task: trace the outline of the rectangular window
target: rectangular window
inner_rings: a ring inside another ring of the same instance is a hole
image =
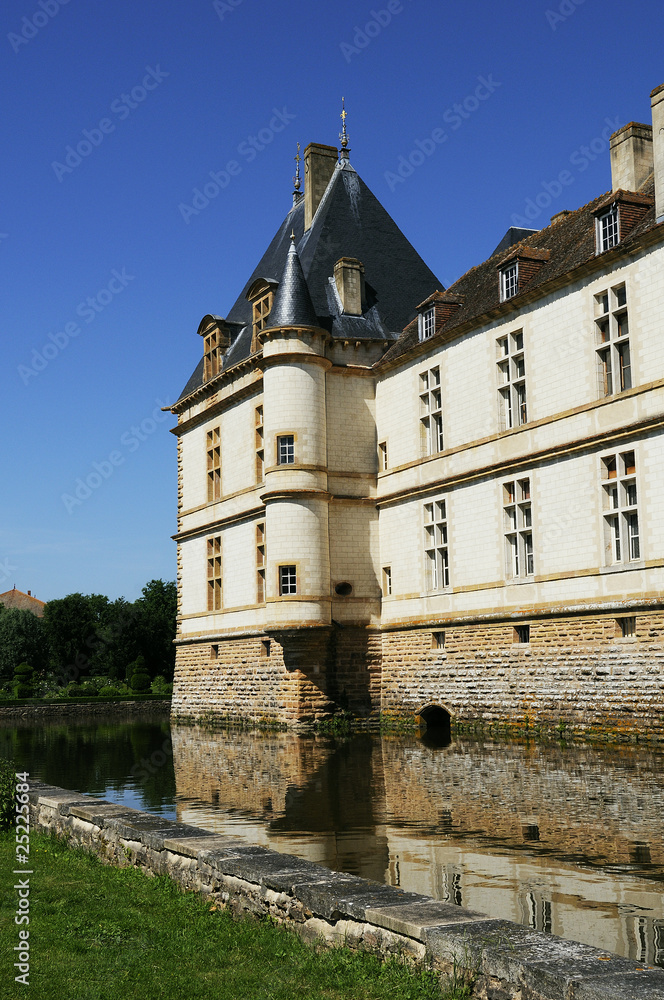
[[[503,528],[505,540],[506,570],[508,578],[523,578],[534,575],[534,561],[530,480],[527,478],[503,483]]]
[[[264,436],[263,413],[263,407],[262,405],[255,408],[255,466],[256,482],[259,483],[263,481],[264,477]]]
[[[633,617],[625,617],[616,619],[616,623],[615,636],[618,638],[634,638],[636,635],[636,617],[632,616]]]
[[[514,626],[514,634],[513,641],[520,644],[530,643],[530,626],[528,625]]]
[[[607,565],[621,564],[639,560],[641,556],[638,515],[635,458],[634,450],[602,457],[602,488],[605,558]]]
[[[424,505],[424,544],[426,571],[426,584],[427,590],[439,590],[449,587],[449,567],[448,534],[446,503],[445,499],[438,499]]]
[[[422,340],[427,339],[433,336],[435,332],[435,307],[433,306],[419,314],[418,323],[419,339]]]
[[[383,596],[390,596],[392,593],[392,572],[390,566],[387,566],[382,569],[383,586],[382,591]]]
[[[500,300],[505,301],[515,296],[518,292],[518,261],[515,261],[500,270]]]
[[[437,631],[431,633],[431,649],[444,649],[445,645],[445,631]]]
[[[204,341],[204,382],[216,376],[220,372],[222,367],[221,344],[221,332],[216,328],[213,332],[205,336]]]
[[[277,437],[277,464],[281,465],[286,464],[294,464],[294,435],[282,435]]]
[[[385,471],[388,467],[388,459],[387,442],[382,442],[378,444],[379,466],[379,471]]]
[[[285,565],[279,567],[279,587],[281,596],[295,594],[297,593],[297,588],[296,565]]]
[[[268,318],[272,307],[273,299],[273,292],[269,291],[253,302],[253,334],[255,338],[258,333],[266,327]]]
[[[265,522],[258,522],[256,526],[256,561],[257,583],[257,603],[264,603],[265,599],[266,559],[266,549]]]
[[[618,393],[632,388],[632,381],[626,289],[625,284],[603,292],[595,296],[595,332],[599,387],[600,395],[604,396]]]
[[[619,220],[618,205],[613,205],[608,211],[596,218],[596,252],[600,253],[610,249],[619,243]]]
[[[207,543],[207,598],[208,611],[220,610],[222,606],[222,568],[221,535],[208,538]]]
[[[497,339],[497,365],[499,385],[499,394],[501,409],[501,423],[504,430],[525,424],[528,420],[526,398],[525,363],[523,331],[517,331]]]
[[[422,449],[424,455],[433,455],[443,450],[443,432],[442,399],[440,366],[436,366],[420,374],[420,426]]]
[[[208,502],[221,499],[221,461],[220,438],[220,428],[218,427],[212,430],[207,432],[207,496]]]

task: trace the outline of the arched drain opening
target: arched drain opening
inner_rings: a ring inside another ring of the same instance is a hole
[[[423,709],[420,713],[420,718],[426,727],[422,735],[422,742],[428,746],[448,746],[451,742],[451,716],[445,709],[436,705],[431,705]]]

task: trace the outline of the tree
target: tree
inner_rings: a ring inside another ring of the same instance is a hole
[[[43,619],[48,638],[53,670],[71,680],[75,680],[82,675],[87,675],[93,672],[100,643],[99,635],[108,615],[108,598],[102,595],[83,595],[79,593],[73,593],[63,598],[50,601],[45,605]]]
[[[0,616],[0,678],[12,678],[16,667],[23,662],[27,662],[34,670],[40,671],[46,668],[48,663],[48,642],[43,620],[26,610],[6,609]]]
[[[173,678],[175,659],[175,649],[173,642],[176,632],[177,598],[177,589],[174,581],[165,582],[160,579],[150,581],[142,590],[142,596],[134,604],[137,614],[138,641],[150,678],[162,674],[169,682]]]

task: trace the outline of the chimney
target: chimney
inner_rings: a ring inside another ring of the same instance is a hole
[[[358,259],[345,257],[338,260],[334,266],[334,277],[338,293],[341,300],[343,310],[345,314],[358,316],[362,314],[362,309],[364,286],[364,266]]]
[[[305,182],[305,231],[309,229],[314,216],[336,166],[338,155],[336,147],[314,143],[310,143],[305,149],[304,158]]]
[[[31,590],[28,590],[27,593],[28,596],[31,596]]]
[[[610,139],[610,151],[612,191],[624,190],[633,192],[639,189],[653,169],[653,128],[646,124],[631,122],[613,134]]]
[[[657,223],[664,221],[664,83],[653,90],[651,94],[653,151],[654,155],[655,207],[655,215]]]

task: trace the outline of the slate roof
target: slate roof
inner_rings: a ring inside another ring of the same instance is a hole
[[[596,260],[598,269],[602,267],[602,256],[595,253],[595,212],[605,202],[612,203],[612,192],[606,192],[586,205],[557,220],[554,224],[530,234],[516,244],[506,244],[504,239],[490,258],[467,272],[447,289],[447,294],[463,296],[460,306],[447,314],[444,322],[437,326],[435,336],[444,332],[450,338],[455,329],[486,315],[501,306],[499,295],[499,269],[502,262],[517,255],[520,249],[530,248],[532,257],[539,257],[542,262],[521,293],[502,305],[505,314],[512,310],[517,314],[525,299],[530,300],[532,291],[557,278],[561,279],[574,268]],[[419,343],[417,322],[413,321],[406,327],[396,343],[390,347],[379,363],[381,365],[396,361],[409,353]],[[628,252],[631,242],[655,224],[654,206],[644,204],[639,218],[630,231],[621,233],[621,240],[617,247],[607,253]],[[639,194],[654,197],[654,182],[652,174],[640,189]],[[532,254],[533,250],[542,251],[542,254]]]
[[[26,610],[41,618],[43,614],[43,610],[45,603],[30,595],[13,588],[13,589],[4,593],[0,594],[0,602],[10,609]]]
[[[303,274],[316,318],[313,324],[329,330],[333,337],[352,339],[395,339],[415,314],[416,305],[435,290],[444,287],[425,263],[348,161],[337,164],[309,230],[304,233],[304,197],[300,198],[288,213],[226,317],[226,323],[236,324],[240,331],[224,358],[224,370],[250,356],[252,335],[252,305],[245,297],[257,277],[282,281],[293,230]],[[362,317],[344,316],[333,279],[334,263],[342,257],[355,257],[364,264],[367,307]],[[179,398],[184,398],[203,384],[203,361],[202,357]],[[279,305],[279,288],[275,297],[275,307]]]
[[[267,328],[296,325],[297,326],[318,326],[318,321],[304,275],[301,263],[293,240],[290,245],[289,251],[280,284],[275,294],[274,301],[268,319]]]

